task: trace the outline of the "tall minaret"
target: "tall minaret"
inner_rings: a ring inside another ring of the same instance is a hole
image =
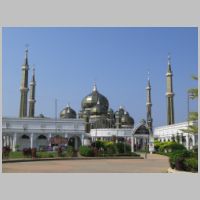
[[[167,90],[166,94],[167,100],[167,124],[170,125],[175,123],[174,118],[174,107],[173,96],[174,98],[173,87],[172,78],[173,74],[171,68],[171,58],[169,54],[168,56],[168,70],[166,74],[167,80]]]
[[[25,52],[25,57],[24,64],[22,66],[22,74],[20,90],[21,91],[20,108],[19,117],[26,117],[27,115],[27,103],[28,87],[28,72],[29,68],[28,61],[28,49],[26,49]]]
[[[35,88],[36,84],[35,79],[35,69],[33,66],[33,70],[32,79],[30,83],[30,89],[29,104],[29,117],[34,117],[35,109],[35,101],[36,103],[35,96]]]
[[[147,124],[149,128],[151,133],[152,133],[152,126],[153,120],[151,114],[151,109],[152,105],[151,98],[151,86],[150,82],[149,73],[148,74],[148,81],[146,89],[147,93],[146,94],[147,99],[146,100],[147,116]]]

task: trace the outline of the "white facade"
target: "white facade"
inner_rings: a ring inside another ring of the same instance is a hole
[[[146,124],[142,122],[141,122],[134,128],[123,128],[117,129],[117,128],[97,129],[91,129],[90,134],[94,142],[97,139],[105,140],[109,140],[114,136],[116,137],[116,141],[118,141],[119,138],[124,138],[126,142],[130,144],[131,146],[131,151],[133,152],[139,150],[145,150],[145,148],[149,146],[149,150],[150,152],[154,151],[154,148],[152,146],[152,141],[151,137],[149,133],[149,130]],[[141,129],[141,128],[144,128],[142,132]]]
[[[179,136],[179,142],[184,145],[187,149],[190,149],[195,146],[198,145],[198,134],[192,135],[194,134],[189,134],[182,131],[183,130],[188,128],[188,122],[181,122],[183,123],[179,123],[171,125],[164,126],[158,127],[154,129],[154,138],[158,139],[158,140],[163,142],[166,141],[172,141],[174,137],[175,141],[177,141],[178,138]],[[189,122],[189,125],[195,125],[198,123],[196,122]]]
[[[75,149],[79,148],[78,147],[78,140],[83,146],[86,141],[87,143],[88,134],[85,133],[85,125],[83,120],[79,119],[58,119],[58,120],[47,118],[10,118],[2,117],[2,146],[9,146],[15,152],[17,144],[20,150],[21,149],[30,147],[31,148],[35,147],[38,148],[41,146],[46,146],[50,145],[50,139],[53,137],[58,135],[68,139],[75,138]]]
[[[132,135],[133,129],[125,129],[119,128],[121,129],[113,128],[109,128],[105,129],[91,129],[90,134],[92,138],[109,138],[113,136],[120,137],[131,137]]]

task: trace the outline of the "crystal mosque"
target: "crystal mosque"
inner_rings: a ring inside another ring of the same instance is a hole
[[[172,74],[170,58],[168,58],[168,68],[166,76],[167,80],[167,91],[166,95],[167,99],[167,127],[158,127],[153,130],[153,122],[151,109],[152,105],[151,98],[151,88],[150,79],[148,78],[146,90],[146,120],[142,119],[136,126],[132,116],[130,116],[129,112],[121,106],[115,111],[110,107],[108,99],[98,91],[96,83],[93,86],[91,93],[90,93],[82,99],[80,112],[77,113],[69,104],[61,110],[59,118],[57,119],[50,118],[43,115],[35,116],[35,112],[36,96],[35,92],[36,84],[35,69],[33,69],[32,77],[28,88],[29,73],[28,50],[26,48],[24,62],[21,69],[22,73],[20,89],[21,97],[20,95],[19,117],[12,118],[6,117],[2,117],[2,146],[9,146],[14,151],[28,147],[40,149],[42,148],[46,149],[56,147],[62,145],[66,146],[71,145],[77,150],[82,145],[90,145],[92,141],[96,141],[97,139],[106,140],[111,140],[115,136],[117,141],[121,141],[131,144],[132,153],[134,151],[141,150],[148,146],[150,151],[153,151],[153,141],[154,137],[162,141],[170,141],[173,135],[177,133],[177,124],[175,124],[174,115],[174,104],[173,100],[174,96],[172,81]],[[185,133],[185,146],[189,147],[194,146],[197,142],[196,136],[189,136],[189,134]],[[181,129],[187,128],[187,123],[182,123]],[[179,130],[178,128],[180,134],[184,134]]]

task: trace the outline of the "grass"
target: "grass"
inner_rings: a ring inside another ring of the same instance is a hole
[[[43,152],[39,151],[41,152],[37,152],[37,157],[40,158],[52,158],[50,157],[54,158],[52,157],[57,157],[57,152]],[[10,152],[9,157],[9,159],[26,158],[25,156],[24,158],[23,152]]]

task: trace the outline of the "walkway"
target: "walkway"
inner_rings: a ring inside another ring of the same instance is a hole
[[[168,158],[164,156],[158,155],[153,154],[153,155],[148,154],[147,159],[116,159],[94,160],[63,160],[45,161],[29,162],[7,163],[2,163],[2,172],[5,173],[63,173],[166,173],[169,166]]]

